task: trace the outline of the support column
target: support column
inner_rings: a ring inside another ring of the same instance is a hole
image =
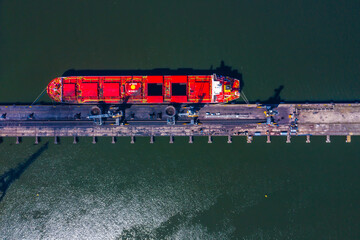
[[[115,136],[112,136],[112,142],[110,143],[115,144],[116,142]]]
[[[135,142],[135,138],[132,134],[131,138],[131,142],[129,143],[134,144]]]
[[[77,137],[75,135],[73,138],[73,144],[77,144]]]
[[[19,144],[20,142],[20,138],[18,137],[16,137],[16,144]]]
[[[208,135],[208,143],[212,143],[212,139],[211,135]]]
[[[35,144],[38,144],[39,143],[39,139],[38,136],[35,136]],[[54,144],[57,144],[57,140],[56,138],[56,143]]]
[[[58,144],[58,137],[56,135],[54,138],[54,144]],[[37,137],[36,138],[38,141]]]
[[[172,144],[173,142],[173,135],[170,135],[170,138],[169,143]]]
[[[267,134],[267,139],[266,143],[271,143],[271,139],[270,134]]]
[[[94,136],[93,135],[92,144],[96,144],[97,140],[96,142],[96,137]]]
[[[331,143],[330,136],[331,135],[327,135],[326,138],[326,143]]]
[[[150,143],[153,144],[154,142],[154,136],[152,134],[150,137]]]
[[[310,143],[311,142],[310,139],[310,135],[307,135],[306,138],[306,143]]]
[[[189,143],[193,143],[193,136],[191,134],[189,137]]]
[[[290,134],[287,134],[287,138],[286,143],[291,143],[291,138]]]
[[[228,135],[228,139],[227,142],[228,144],[232,143],[232,139],[231,135]]]

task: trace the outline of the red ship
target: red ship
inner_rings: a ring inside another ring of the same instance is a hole
[[[62,77],[56,78],[49,83],[47,87],[47,93],[53,101],[72,104],[94,104],[99,103],[120,104],[124,103],[139,104],[184,103],[224,103],[240,98],[240,80],[228,77],[214,74],[212,75],[191,75],[151,76],[78,76]]]

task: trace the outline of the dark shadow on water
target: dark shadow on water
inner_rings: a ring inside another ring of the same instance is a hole
[[[174,215],[154,229],[149,229],[144,225],[135,225],[128,229],[124,229],[122,233],[115,239],[127,239],[131,238],[140,239],[170,239],[183,225],[190,225],[194,226],[198,224],[203,226],[211,233],[226,232],[228,228],[228,223],[231,223],[234,228],[234,232],[232,234],[235,239],[242,239],[252,235],[259,229],[269,230],[279,226],[286,229],[289,225],[289,208],[291,210],[292,202],[288,200],[287,195],[297,195],[293,190],[283,190],[275,192],[267,198],[258,201],[255,205],[245,207],[241,209],[238,208],[241,199],[234,198],[227,194],[221,195],[213,205],[208,208],[201,211],[193,212],[181,212]]]
[[[180,229],[181,225],[187,221],[189,217],[188,214],[177,213],[166,221],[162,222],[159,226],[153,229],[149,229],[144,225],[135,225],[128,229],[124,229],[120,235],[116,238],[117,240],[134,239],[169,239]]]
[[[263,101],[257,100],[256,102],[269,105],[273,105],[277,106],[281,103],[284,103],[285,101],[286,100],[282,99],[280,95],[284,88],[284,87],[285,86],[281,85],[279,87],[274,89],[274,95],[270,96],[267,100]]]
[[[47,142],[33,154],[24,162],[19,164],[16,168],[13,168],[4,173],[0,176],[0,202],[2,201],[5,196],[7,191],[11,185],[14,181],[20,178],[20,177],[29,166],[48,148],[48,142]]]
[[[273,194],[273,196],[260,200],[257,204],[245,208],[241,210],[236,208],[239,204],[238,199],[234,199],[229,195],[225,194],[219,197],[216,203],[208,209],[201,211],[190,220],[194,224],[199,223],[207,228],[209,232],[218,232],[227,228],[225,223],[230,222],[234,224],[235,230],[233,234],[235,238],[245,238],[255,233],[257,229],[272,229],[276,226],[281,226],[285,228],[289,225],[288,219],[289,217],[288,210],[291,206],[291,203],[285,200],[290,191],[283,190]]]
[[[284,88],[283,84],[282,86],[281,84],[278,88],[274,89],[274,95],[270,97],[269,96],[269,100],[268,98],[264,103],[274,104],[278,104],[282,102],[284,102],[284,98],[283,100],[280,95],[282,91]]]

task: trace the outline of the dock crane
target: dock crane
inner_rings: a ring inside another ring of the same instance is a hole
[[[117,107],[110,107],[106,114],[101,114],[101,112],[100,108],[96,107],[95,107],[91,110],[91,114],[93,115],[90,115],[86,118],[94,120],[95,124],[99,125],[103,125],[103,119],[106,118],[111,118],[115,119],[115,125],[125,124],[124,123],[122,120],[124,115],[122,110],[121,110]]]
[[[266,110],[264,112],[266,119],[266,124],[269,125],[276,125],[278,124],[274,121],[274,117],[279,114],[278,111],[274,110],[274,107],[271,105],[260,105],[256,108],[265,108]]]
[[[191,118],[190,122],[184,123],[184,125],[188,125],[186,124],[193,125],[198,125],[200,124],[198,119],[199,115],[199,111],[194,108],[196,107],[192,106],[188,107],[183,107],[183,109],[188,109],[184,112],[177,113],[177,111],[174,106],[169,106],[165,109],[165,113],[167,117],[167,124],[170,125],[175,125],[175,124],[177,117],[187,117]]]
[[[191,118],[190,122],[188,123],[184,123],[185,125],[187,124],[194,125],[198,125],[200,124],[198,119],[199,115],[199,111],[195,110],[196,109],[192,106],[191,105],[185,113],[179,113],[178,115],[179,117],[184,116]]]

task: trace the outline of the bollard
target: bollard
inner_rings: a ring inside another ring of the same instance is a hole
[[[193,136],[191,136],[193,135],[189,136],[189,143],[193,143]]]
[[[307,135],[306,138],[306,143],[310,143],[311,142],[310,139],[310,135]]]
[[[20,141],[19,137],[16,137],[16,144],[19,144],[20,142]]]
[[[76,136],[74,136],[73,143],[73,144],[77,144],[77,140]]]
[[[326,138],[326,143],[331,143],[330,136],[331,135],[327,135]]]
[[[228,144],[232,143],[232,139],[230,135],[228,135],[228,139],[227,142]]]
[[[97,137],[93,136],[92,144],[96,144],[96,138]]]
[[[131,142],[129,143],[134,144],[135,143],[135,139],[134,136],[131,136]]]
[[[112,144],[115,144],[116,142],[115,136],[112,136]]]
[[[154,142],[154,136],[152,134],[150,137],[150,143],[153,144]]]
[[[208,143],[212,143],[212,139],[211,135],[208,135]]]
[[[56,135],[54,138],[54,144],[58,144],[58,139]],[[38,141],[37,137],[36,138]]]
[[[38,136],[36,136],[35,139],[35,144],[38,144],[39,142]],[[57,143],[56,142],[56,144],[57,144]]]
[[[173,136],[171,134],[170,137],[169,143],[171,143],[172,145],[173,141]]]

